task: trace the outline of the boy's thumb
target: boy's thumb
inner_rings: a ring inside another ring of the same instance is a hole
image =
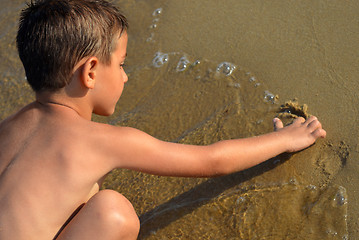
[[[273,121],[274,127],[274,131],[278,130],[279,129],[283,128],[283,124],[281,120],[278,118],[274,118]]]

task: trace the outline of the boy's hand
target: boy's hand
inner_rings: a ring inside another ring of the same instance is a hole
[[[274,127],[274,131],[282,134],[284,138],[284,143],[287,144],[287,152],[295,152],[303,149],[313,144],[318,137],[324,138],[326,135],[326,131],[323,129],[321,124],[315,116],[312,116],[306,120],[301,117],[295,119],[293,123],[283,128],[283,124],[281,120],[277,118],[273,118]]]

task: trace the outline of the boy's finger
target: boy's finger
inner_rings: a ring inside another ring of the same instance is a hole
[[[294,122],[305,123],[306,122],[305,118],[301,117],[299,117],[295,119]]]
[[[308,124],[308,128],[312,131],[313,131],[319,128],[322,128],[322,126],[320,122],[316,119],[314,120]]]
[[[316,130],[312,133],[313,135],[316,139],[320,137],[323,138],[327,137],[326,136],[326,131],[324,129],[320,128]]]
[[[318,121],[317,117],[313,116],[309,117],[306,121],[308,124],[308,125],[314,121]]]
[[[273,121],[274,127],[274,131],[278,130],[279,129],[283,128],[283,124],[281,120],[278,118],[274,118]]]

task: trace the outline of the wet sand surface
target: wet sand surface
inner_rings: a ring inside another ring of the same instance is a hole
[[[104,187],[118,190],[132,202],[141,220],[140,239],[358,239],[358,177],[358,108],[359,99],[357,95],[359,70],[358,53],[358,17],[359,3],[352,1],[241,1],[229,0],[222,2],[211,0],[203,1],[126,0],[116,1],[130,21],[127,71],[130,78],[113,117],[105,118],[94,116],[94,120],[121,126],[130,126],[138,128],[160,139],[188,144],[209,144],[219,140],[252,136],[272,131],[271,119],[279,114],[288,124],[295,115],[317,115],[329,135],[310,148],[293,155],[284,154],[246,171],[212,179],[171,178],[152,176],[125,170],[116,170],[105,180]],[[24,73],[17,55],[14,38],[16,33],[18,13],[25,5],[24,1],[16,0],[10,2],[0,0],[0,54],[3,60],[0,66],[0,119],[4,119],[18,108],[33,100],[33,95],[26,83]]]

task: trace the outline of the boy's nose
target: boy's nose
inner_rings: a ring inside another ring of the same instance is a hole
[[[126,73],[124,73],[124,82],[125,84],[128,80],[128,77]]]

